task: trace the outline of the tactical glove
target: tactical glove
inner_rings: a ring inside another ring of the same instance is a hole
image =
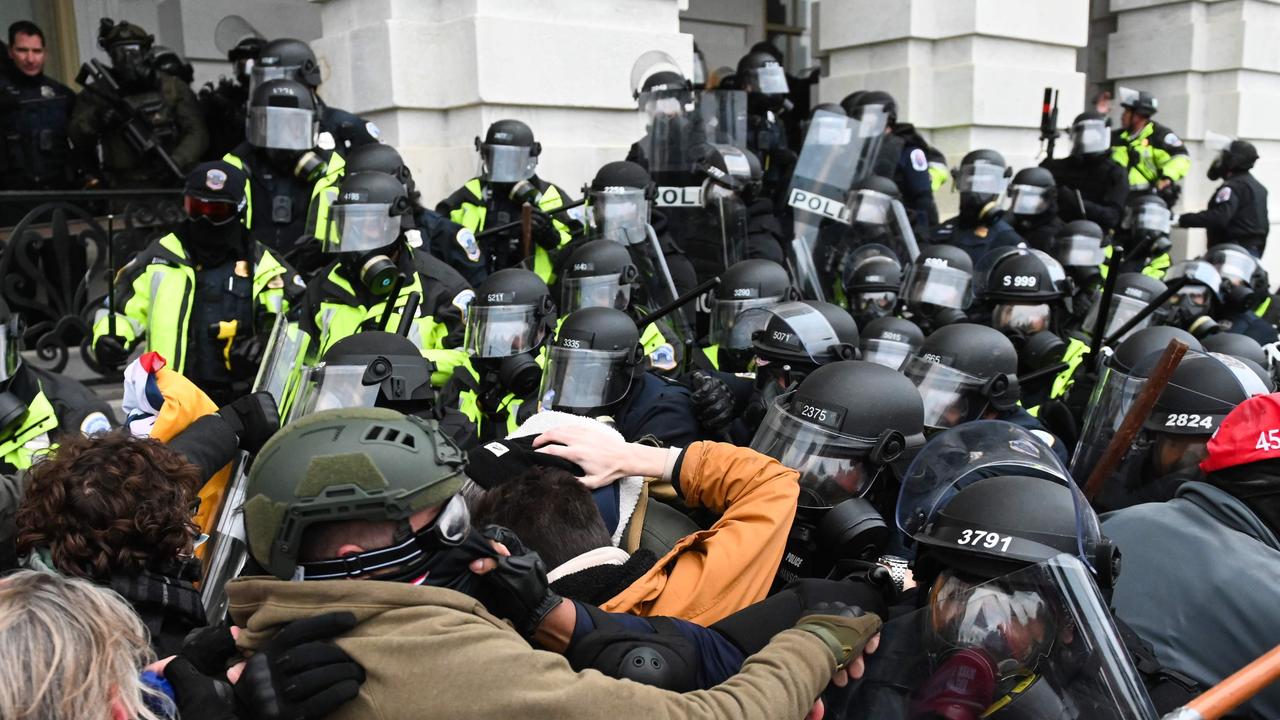
[[[252,377],[256,374],[263,356],[267,342],[267,335],[263,334],[242,339],[233,340],[228,355],[229,370],[234,377],[241,378]]]
[[[189,658],[179,655],[166,666],[163,675],[173,688],[179,716],[184,720],[238,720],[232,686],[223,678],[207,675],[198,670]]]
[[[130,353],[124,337],[107,334],[99,337],[93,347],[95,361],[104,367],[117,368],[124,364]]]
[[[331,640],[353,629],[358,623],[350,612],[334,612],[298,620],[286,625],[248,660],[234,690],[244,716],[256,720],[308,720],[324,718],[357,695],[365,679],[364,669]]]
[[[813,608],[813,613],[800,618],[795,628],[815,635],[825,643],[834,657],[835,670],[843,668],[859,656],[867,642],[878,632],[882,623],[878,616],[866,613],[857,607],[836,602],[832,603],[821,603]]]
[[[535,209],[531,215],[531,234],[533,241],[546,250],[552,250],[560,246],[561,240],[560,234],[549,215]]]
[[[548,615],[564,600],[550,588],[545,565],[537,553],[526,548],[509,529],[491,526],[482,531],[482,536],[505,544],[511,552],[510,556],[496,558],[497,568],[482,576],[484,591],[484,604],[495,614],[512,622],[516,630],[526,639],[530,639]]]
[[[721,379],[703,371],[699,370],[690,374],[689,381],[695,413],[705,433],[709,435],[717,435],[726,430],[734,419],[734,397],[728,385]]]
[[[240,449],[250,453],[256,453],[279,428],[280,420],[275,399],[268,392],[260,391],[243,396],[220,408],[217,413],[229,424],[237,436]]]

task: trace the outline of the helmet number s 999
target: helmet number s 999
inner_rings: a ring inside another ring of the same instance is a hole
[[[1035,275],[1005,275],[1003,278],[1003,286],[1007,287],[1026,288],[1036,288],[1038,279]]]
[[[964,529],[956,541],[957,545],[985,548],[1007,552],[1013,537],[983,530]]]

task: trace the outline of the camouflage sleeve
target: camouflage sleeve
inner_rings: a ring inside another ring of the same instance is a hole
[[[173,103],[175,116],[179,130],[179,141],[170,154],[175,162],[183,171],[190,170],[202,158],[209,145],[208,130],[197,99],[188,86],[177,79],[166,77],[163,81],[166,85],[166,97]]]

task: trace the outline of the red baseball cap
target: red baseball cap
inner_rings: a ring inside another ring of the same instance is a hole
[[[1201,471],[1208,473],[1232,467],[1273,459],[1280,459],[1280,392],[1253,396],[1245,400],[1228,413],[1207,445],[1208,456],[1200,465]]]

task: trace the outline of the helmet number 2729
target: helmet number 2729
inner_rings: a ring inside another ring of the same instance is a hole
[[[1013,536],[1005,536],[992,532],[980,530],[964,529],[957,541],[957,545],[981,547],[988,549],[997,549],[1001,552],[1007,552]]]

